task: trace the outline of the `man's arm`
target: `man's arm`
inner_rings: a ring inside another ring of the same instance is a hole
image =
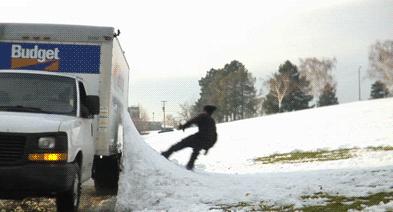
[[[180,125],[179,128],[180,129],[184,131],[184,129],[185,129],[189,127],[193,124],[197,124],[201,118],[202,114],[199,115],[193,118],[188,121],[183,125]]]

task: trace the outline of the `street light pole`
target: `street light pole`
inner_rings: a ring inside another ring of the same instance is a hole
[[[359,98],[359,102],[361,99],[361,84],[360,75],[361,71],[360,73],[361,67],[362,66],[359,66],[358,71],[358,84],[359,88],[358,86]]]
[[[168,102],[164,100],[160,102],[164,103],[163,104],[163,108],[162,106],[163,112],[163,127],[166,128],[165,119],[166,121],[165,112],[165,103]]]

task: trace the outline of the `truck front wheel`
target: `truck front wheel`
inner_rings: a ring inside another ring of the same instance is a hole
[[[93,176],[95,185],[96,192],[99,194],[117,194],[118,188],[118,184],[120,168],[119,166],[120,160],[120,153],[119,155],[109,156],[101,156],[103,157],[96,156],[94,160]]]
[[[79,165],[76,163],[73,165],[75,166],[75,170],[74,175],[72,181],[72,185],[67,191],[63,192],[60,193],[56,195],[56,201],[57,211],[62,212],[77,212],[78,210],[80,199],[81,192],[80,171]]]

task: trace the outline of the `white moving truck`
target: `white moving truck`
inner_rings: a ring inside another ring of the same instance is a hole
[[[107,27],[43,24],[17,24],[5,23],[0,25],[0,198],[21,198],[29,196],[55,196],[58,211],[76,211],[79,204],[81,184],[93,177],[97,191],[107,191],[116,192],[120,168],[119,163],[122,151],[122,130],[120,114],[128,104],[129,67],[113,28]]]

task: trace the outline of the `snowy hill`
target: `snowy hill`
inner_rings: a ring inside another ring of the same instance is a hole
[[[323,161],[289,164],[284,163],[272,164],[262,164],[254,163],[253,159],[275,153],[287,153],[296,150],[310,150],[378,146],[393,146],[393,98],[380,100],[366,101],[268,116],[222,124],[218,125],[219,140],[207,156],[200,156],[197,162],[195,172],[189,172],[182,167],[187,161],[191,151],[184,151],[174,154],[171,162],[160,156],[158,152],[164,150],[187,135],[194,133],[196,129],[187,129],[186,132],[178,131],[160,134],[153,134],[143,137],[139,136],[130,120],[125,118],[126,134],[126,151],[123,163],[124,169],[120,181],[116,210],[138,210],[205,211],[216,208],[220,205],[231,205],[241,202],[272,205],[291,205],[296,208],[312,204],[323,204],[324,198],[304,200],[304,195],[312,195],[319,192],[358,196],[390,190],[393,173],[393,151],[369,152],[344,160]],[[239,173],[244,175],[210,173],[208,172]]]
[[[214,172],[232,173],[255,172],[255,167],[248,171],[245,169],[253,158],[270,154],[300,150],[332,149],[341,148],[376,146],[393,144],[393,98],[388,99],[357,102],[294,112],[279,114],[221,124],[218,125],[218,140],[216,146],[210,150],[209,155],[200,157],[197,162],[197,167]],[[146,135],[145,139],[155,150],[162,151],[189,134],[193,133],[198,129],[191,129],[184,132],[180,131],[163,134]],[[182,164],[186,164],[191,151],[183,151],[173,155],[173,159],[177,160]]]

